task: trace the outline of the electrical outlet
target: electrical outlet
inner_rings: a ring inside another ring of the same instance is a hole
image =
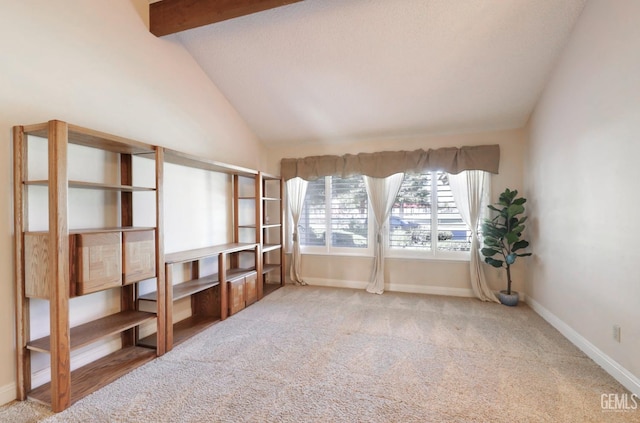
[[[619,325],[614,325],[613,328],[613,338],[616,342],[620,343],[621,341],[621,329]]]

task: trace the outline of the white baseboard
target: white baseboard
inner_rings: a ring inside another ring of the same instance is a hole
[[[308,285],[317,286],[321,286],[341,288],[345,288],[360,289],[364,290],[369,282],[363,281],[354,281],[338,280],[322,278],[313,278],[303,277],[303,279]]]
[[[11,383],[4,386],[0,387],[0,405],[4,405],[16,399],[16,383]]]
[[[474,297],[475,295],[471,289],[445,287],[441,286],[402,284],[392,282],[385,284],[385,291],[398,292],[437,295],[463,297]],[[364,290],[368,284],[368,281],[356,281],[338,280],[322,278],[309,278],[305,277],[304,280],[307,284],[315,286],[322,286],[344,288],[360,289]]]
[[[385,285],[385,289],[389,291],[411,293],[435,295],[462,297],[475,297],[474,293],[471,289],[424,285],[416,285],[406,284],[390,283]]]
[[[528,298],[527,303],[533,310],[554,327],[564,336],[594,361],[632,393],[640,396],[640,379],[634,375],[602,351],[581,335],[563,321],[533,299]]]

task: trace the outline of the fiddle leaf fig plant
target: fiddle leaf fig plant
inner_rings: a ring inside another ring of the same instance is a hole
[[[500,194],[498,203],[487,207],[496,214],[492,219],[485,219],[482,228],[484,239],[484,247],[481,251],[485,257],[484,261],[495,268],[506,268],[507,276],[507,294],[511,295],[511,271],[510,266],[514,264],[518,257],[530,256],[532,254],[522,252],[530,243],[522,238],[527,216],[523,216],[525,209],[524,204],[527,199],[517,196],[519,191],[507,189]]]

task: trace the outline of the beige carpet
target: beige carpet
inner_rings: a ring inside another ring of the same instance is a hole
[[[625,412],[602,412],[601,393],[629,393],[524,304],[513,309],[472,299],[392,293],[379,296],[356,290],[286,286],[245,310],[202,333],[162,357],[142,367],[79,402],[62,413],[51,416],[33,403],[27,402],[0,409],[0,421],[25,422],[455,422],[541,422],[640,421],[640,410]],[[14,407],[20,408],[19,413],[10,414]]]

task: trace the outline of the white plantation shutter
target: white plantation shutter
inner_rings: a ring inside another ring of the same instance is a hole
[[[438,171],[419,174],[406,175],[389,220],[389,248],[399,250],[407,250],[431,252],[464,252],[470,250],[471,232],[459,213],[448,182],[448,177],[446,173]]]
[[[352,178],[346,178],[330,177],[331,183],[331,206],[330,210],[331,220],[331,247],[352,248],[368,248],[368,203],[364,180],[360,175]]]
[[[298,233],[301,246],[320,246],[324,245],[324,240],[323,235],[326,230],[326,217],[327,213],[325,189],[325,179],[323,178],[308,182],[304,203],[298,225]]]
[[[303,208],[298,226],[299,237],[301,246],[311,247],[342,248],[350,248],[365,249],[369,247],[368,232],[368,202],[364,182],[361,176],[349,178],[328,177],[309,182]]]

